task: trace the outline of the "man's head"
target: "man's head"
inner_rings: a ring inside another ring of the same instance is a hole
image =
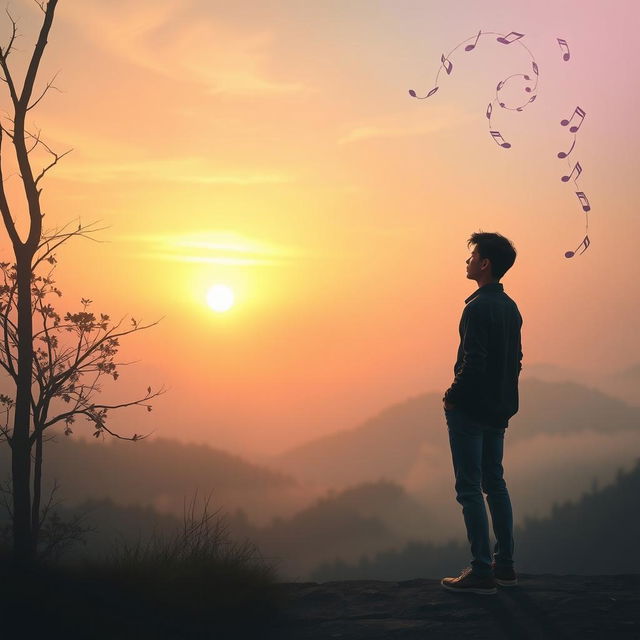
[[[472,234],[468,241],[468,247],[473,251],[467,262],[467,277],[477,281],[480,286],[489,282],[500,280],[503,276],[514,263],[516,256],[516,251],[511,241],[498,233],[477,232]]]

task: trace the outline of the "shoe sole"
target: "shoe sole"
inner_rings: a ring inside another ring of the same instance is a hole
[[[497,594],[497,588],[490,589],[474,588],[467,587],[463,588],[449,586],[441,582],[441,586],[445,589],[452,592],[459,593],[472,593],[480,595],[492,595]]]
[[[511,580],[507,580],[497,579],[496,577],[495,581],[497,585],[504,587],[513,587],[518,586],[518,581],[517,579]]]

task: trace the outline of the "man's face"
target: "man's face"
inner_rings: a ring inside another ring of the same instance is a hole
[[[477,281],[483,271],[482,267],[488,268],[488,260],[481,258],[476,247],[474,246],[470,256],[466,261],[467,267],[467,278]]]

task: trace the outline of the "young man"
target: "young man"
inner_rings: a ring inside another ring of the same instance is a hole
[[[478,288],[465,302],[459,329],[460,341],[454,372],[455,378],[443,399],[454,469],[457,500],[462,506],[465,524],[473,558],[470,569],[464,570],[458,578],[442,578],[441,585],[450,591],[489,594],[497,593],[496,585],[515,586],[517,581],[513,566],[513,520],[511,502],[504,478],[502,464],[504,435],[509,419],[518,411],[518,380],[522,362],[521,339],[522,319],[515,302],[504,293],[503,286],[499,281],[515,261],[516,252],[511,242],[500,234],[479,232],[472,235],[468,242],[472,254],[467,260],[467,278],[477,282]],[[493,557],[490,549],[488,520],[482,492],[486,493],[496,540]]]

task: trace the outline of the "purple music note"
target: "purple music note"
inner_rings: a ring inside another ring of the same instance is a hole
[[[582,206],[582,208],[585,213],[590,211],[590,205],[588,200],[584,192],[580,191],[577,191],[576,194]]]
[[[570,53],[567,41],[563,39],[559,38],[557,38],[557,40],[561,49],[564,53],[563,54],[563,60],[567,62],[570,58]]]
[[[500,132],[496,131],[490,131],[490,135],[494,138],[495,142],[500,146],[507,149],[511,147],[511,144],[505,141]],[[502,142],[499,141],[501,140]]]
[[[574,167],[570,174],[562,177],[561,180],[564,182],[568,182],[572,177],[575,172],[576,174],[575,178],[573,178],[574,182],[575,182],[580,175],[582,171],[582,168],[579,162],[577,162]]]
[[[576,117],[580,118],[578,125],[574,125],[569,128],[570,133],[575,133],[578,131],[582,124],[587,113],[581,108],[577,106],[572,115],[570,119],[564,119],[560,122],[561,126],[566,126]]]
[[[441,62],[445,69],[447,74],[450,75],[452,71],[453,67],[453,65],[451,61],[442,54],[441,57]]]
[[[496,87],[496,91],[499,92],[501,90],[505,83],[505,81],[500,81]]]
[[[533,95],[529,100],[529,103],[534,102],[536,99],[537,95]]]
[[[500,43],[505,44],[509,44],[522,38],[526,34],[522,34],[511,31],[507,36],[503,37],[498,37],[497,40]]]
[[[472,51],[475,47],[481,34],[481,30],[480,30],[477,35],[475,40],[473,44],[468,44],[470,45],[465,46],[465,51],[468,52]]]
[[[437,92],[439,87],[437,86],[430,90],[426,96],[417,96],[415,90],[411,89],[409,91],[409,95],[415,98],[420,99],[425,99],[430,97]]]
[[[580,248],[580,247],[584,246],[584,247],[580,253],[580,254],[584,253],[590,244],[590,239],[589,241],[588,235],[586,235],[582,242],[578,246],[575,251],[569,251],[565,252],[565,258],[569,258],[573,257]]]
[[[534,60],[532,63],[532,67],[535,74],[536,75],[538,76],[539,74],[539,68],[536,62]]]
[[[492,103],[489,103],[487,109],[486,113],[486,117],[489,119],[491,118],[492,110]]]
[[[562,159],[567,157],[570,154],[574,147],[576,142],[576,141],[575,137],[574,140],[568,152],[559,152],[557,155],[557,157]]]

